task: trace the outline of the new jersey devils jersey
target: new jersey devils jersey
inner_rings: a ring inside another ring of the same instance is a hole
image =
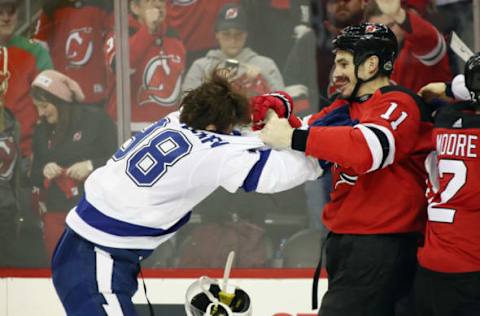
[[[439,272],[469,272],[480,271],[480,139],[480,115],[475,113],[469,102],[443,107],[436,116],[433,137],[436,147],[436,158],[427,167],[432,190],[428,207],[428,219],[424,247],[419,249],[419,262],[421,266]]]
[[[168,25],[178,30],[181,38],[187,50],[192,51],[206,50],[217,46],[214,28],[218,13],[226,3],[238,3],[240,0],[171,0],[167,2],[167,17]]]
[[[391,79],[399,85],[403,86],[415,92],[430,82],[445,82],[451,80],[451,74],[447,52],[447,45],[441,33],[431,24],[415,13],[410,10],[406,13],[410,29],[405,31],[405,36],[402,47],[395,62]]]
[[[372,234],[418,232],[423,229],[426,200],[424,195],[426,174],[423,162],[426,156],[431,150],[431,130],[432,124],[422,120],[428,117],[420,111],[417,97],[407,90],[392,86],[379,89],[367,101],[349,103],[350,117],[360,123],[354,126],[344,126],[310,127],[305,153],[320,159],[333,162],[332,173],[333,190],[331,194],[331,200],[323,210],[323,220],[326,226],[335,233],[359,234]],[[318,118],[339,107],[345,105],[347,101],[339,99],[317,115],[311,116],[310,124]]]
[[[79,83],[85,95],[85,103],[97,103],[105,100],[107,92],[106,77],[106,67],[103,49],[106,37],[112,27],[111,13],[107,12],[101,5],[95,5],[93,1],[84,2],[83,6],[78,7],[72,2],[59,6],[50,14],[43,13],[38,21],[34,38],[38,41],[44,42],[48,46],[55,68],[73,79]]]
[[[130,16],[129,25],[132,34],[129,39],[130,55],[130,66],[132,70],[131,81],[131,119],[133,131],[138,131],[155,121],[171,112],[176,110],[180,100],[182,77],[185,67],[185,58],[186,54],[184,46],[178,38],[169,35],[165,30],[165,24],[156,35],[149,34],[147,27]],[[111,65],[115,54],[113,35],[108,39],[106,48],[108,61]],[[109,111],[113,116],[116,111],[116,97],[114,92],[109,105]]]
[[[110,247],[132,249],[153,249],[173,235],[181,226],[188,222],[192,208],[221,186],[230,192],[234,192],[241,187],[248,191],[271,193],[289,189],[306,181],[315,179],[322,173],[317,161],[299,152],[262,149],[263,144],[256,135],[246,136],[227,135],[192,129],[179,122],[178,112],[174,112],[163,119],[151,125],[122,145],[105,166],[95,170],[85,182],[85,198],[69,214],[66,221],[70,228],[86,239],[97,244]]]

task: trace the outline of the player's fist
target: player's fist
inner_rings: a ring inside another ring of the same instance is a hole
[[[162,15],[162,13],[160,9],[156,8],[149,8],[145,10],[145,25],[146,23],[148,29],[151,34],[157,32],[159,26],[161,21]]]
[[[262,130],[260,136],[261,140],[267,145],[275,149],[286,149],[291,147],[292,134],[294,130],[286,119],[282,118],[281,119],[274,115],[272,115],[268,122]]]
[[[272,93],[262,95],[254,97],[252,97],[250,103],[252,110],[253,130],[261,130],[264,126],[267,115],[269,109],[271,109],[277,113],[278,117],[283,118],[287,118],[291,126],[295,128],[300,127],[302,124],[300,120],[293,114],[293,100],[291,96],[285,92],[281,91],[277,91]]]
[[[58,164],[54,162],[50,162],[45,165],[43,169],[43,175],[44,175],[46,179],[50,180],[57,177],[58,176],[62,173],[63,169]]]

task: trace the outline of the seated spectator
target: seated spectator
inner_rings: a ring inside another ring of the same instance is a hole
[[[268,57],[260,56],[248,47],[245,46],[247,38],[247,21],[245,13],[242,7],[236,4],[227,4],[222,9],[218,17],[215,25],[216,37],[220,47],[219,49],[210,50],[206,56],[195,61],[188,71],[185,78],[183,86],[184,91],[193,89],[201,85],[209,75],[216,68],[230,68],[233,74],[232,83],[240,87],[244,88],[248,96],[263,94],[271,91],[284,89],[284,84],[282,76],[274,61]]]
[[[0,267],[8,266],[13,263],[13,245],[16,227],[15,218],[17,213],[16,192],[16,167],[18,160],[18,155],[19,127],[13,115],[4,105],[4,97],[8,84],[8,78],[3,70],[0,74],[1,81],[0,86]],[[0,60],[4,66],[7,59],[6,49],[4,46],[0,51]]]
[[[365,11],[365,17],[369,22],[376,23],[382,23],[386,25],[394,32],[401,47],[398,57],[395,62],[391,79],[396,83],[412,90],[416,92],[425,85],[431,82],[448,81],[451,76],[451,72],[447,52],[447,46],[444,38],[434,26],[412,10],[406,10],[401,7],[400,0],[391,1],[383,0],[376,0],[374,1],[369,1]]]
[[[211,49],[217,47],[217,42],[214,35],[214,29],[215,21],[219,12],[226,3],[238,3],[240,0],[174,0],[167,2],[167,22],[170,27],[178,30],[180,38],[186,47],[187,55],[187,69],[197,59],[205,55]]]
[[[32,84],[31,94],[41,120],[35,130],[33,142],[33,152],[32,181],[34,185],[40,189],[40,211],[42,216],[44,240],[48,254],[52,255],[54,248],[64,228],[65,218],[69,210],[80,200],[84,191],[83,184],[88,175],[96,168],[103,165],[116,149],[116,129],[113,122],[103,111],[92,107],[78,106],[85,98],[79,84],[66,76],[54,70],[49,70],[41,73],[36,77]]]
[[[8,62],[9,84],[5,96],[5,104],[8,109],[12,111],[21,128],[21,139],[20,144],[21,152],[21,156],[26,158],[30,156],[31,152],[31,140],[34,127],[38,117],[33,103],[29,94],[30,86],[35,76],[43,70],[52,68],[52,63],[48,52],[40,45],[14,33],[18,24],[17,5],[17,0],[0,0],[0,46],[7,46],[8,56]]]
[[[166,0],[130,0],[130,9],[132,14],[129,18],[130,35],[129,40],[130,53],[129,58],[131,73],[131,131],[139,131],[151,123],[173,111],[177,110],[181,95],[181,85],[182,77],[185,67],[185,49],[183,43],[177,38],[172,29],[167,29],[166,21]],[[107,41],[106,49],[107,61],[113,71],[115,71],[115,50],[114,35],[112,34]],[[114,92],[109,102],[108,111],[115,118],[117,106],[116,96]]]
[[[106,77],[106,66],[104,60],[103,48],[108,31],[112,26],[111,7],[113,3],[107,0],[83,0],[79,6],[79,1],[48,0],[44,2],[41,15],[37,23],[33,39],[39,42],[49,49],[55,68],[79,83],[86,97],[83,103],[103,108],[105,106],[107,90]]]

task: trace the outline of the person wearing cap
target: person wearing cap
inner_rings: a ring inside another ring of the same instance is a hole
[[[83,194],[83,183],[89,174],[96,168],[104,164],[116,149],[116,128],[110,117],[103,111],[99,109],[80,105],[85,97],[78,83],[60,72],[53,70],[48,70],[40,73],[32,83],[31,94],[39,116],[40,121],[36,127],[33,139],[33,162],[31,176],[33,185],[40,189],[40,199],[39,208],[44,226],[43,231],[44,240],[48,254],[52,254],[54,247],[63,230],[67,211],[77,203]]]
[[[129,33],[129,64],[131,71],[131,130],[136,133],[156,120],[172,112],[177,110],[181,95],[181,84],[185,68],[186,51],[183,44],[176,35],[174,30],[166,26],[166,0],[130,0]],[[116,45],[113,33],[107,39],[105,51],[110,71],[115,72],[115,63]],[[112,93],[109,102],[108,111],[112,117],[116,117],[117,104],[116,93]]]
[[[219,49],[213,49],[209,51],[205,57],[196,60],[192,65],[186,74],[183,86],[184,91],[190,90],[200,86],[215,68],[229,68],[233,70],[232,83],[245,89],[248,95],[258,95],[276,90],[282,90],[285,88],[282,76],[277,66],[273,60],[267,57],[259,55],[247,46],[246,48],[247,34],[247,19],[245,11],[239,4],[226,4],[219,13],[217,19],[215,26],[215,36],[219,45]]]

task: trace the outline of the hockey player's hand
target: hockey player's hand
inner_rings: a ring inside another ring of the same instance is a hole
[[[80,181],[84,180],[93,170],[93,165],[91,161],[92,160],[85,160],[87,161],[78,162],[69,167],[66,172],[67,176],[68,176],[75,180]]]
[[[271,109],[275,111],[280,118],[287,118],[291,126],[296,128],[302,125],[301,121],[293,114],[293,105],[294,105],[292,97],[285,92],[281,91],[276,91],[276,92],[253,97],[251,98],[250,103],[252,110],[253,130],[259,130],[263,128],[268,110]]]
[[[152,34],[156,33],[160,24],[161,20],[161,10],[157,8],[149,8],[145,10],[145,23],[148,29],[150,34]]]
[[[45,165],[43,171],[43,175],[49,180],[50,180],[58,176],[62,173],[63,169],[59,165],[54,162],[50,162]]]
[[[405,21],[406,15],[406,13],[404,9],[402,9],[401,4],[401,0],[375,0],[379,8],[382,12],[384,14],[390,16],[394,19],[396,23],[401,24]]]
[[[294,130],[290,125],[287,119],[283,118],[279,118],[274,115],[270,115],[267,123],[261,132],[260,137],[265,144],[275,149],[284,149],[291,148],[292,135]]]
[[[442,82],[433,82],[435,83],[430,83],[420,89],[418,93],[426,102],[430,103],[434,98],[438,98],[442,99],[447,100],[449,99],[446,94],[446,84]]]

